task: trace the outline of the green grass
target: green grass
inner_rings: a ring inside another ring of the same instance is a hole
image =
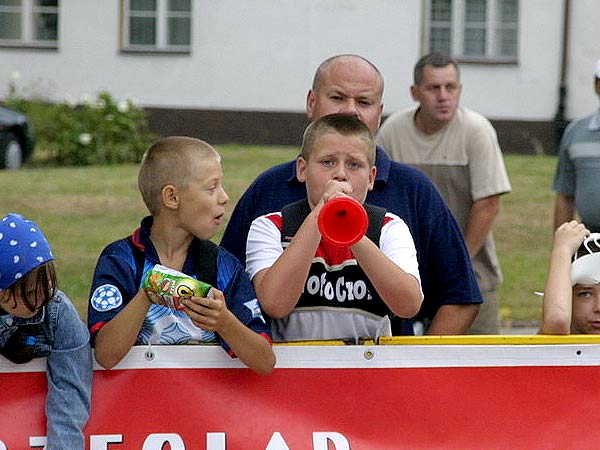
[[[532,292],[542,291],[544,287],[553,235],[553,219],[554,195],[551,186],[556,164],[556,157],[540,156],[506,155],[505,161],[513,189],[511,193],[502,197],[502,208],[501,213],[495,224],[494,235],[501,266],[504,274],[504,282],[500,289],[501,315],[506,322],[517,321],[541,321],[541,298]]]
[[[10,212],[17,212],[36,221],[51,243],[57,262],[59,285],[73,301],[82,317],[86,317],[90,283],[97,258],[105,245],[132,232],[147,213],[137,187],[137,165],[126,165],[58,168],[35,168],[26,167],[18,171],[0,171],[0,184],[3,194],[0,198],[0,216]],[[223,162],[225,187],[231,199],[227,209],[227,218],[238,198],[258,173],[271,166],[294,158],[298,149],[284,148],[262,148],[231,146],[218,147]],[[218,243],[222,237],[223,226],[213,240]]]
[[[138,226],[141,218],[147,214],[137,189],[137,165],[63,168],[27,167],[19,171],[0,171],[0,184],[3,194],[0,200],[0,212],[2,216],[11,211],[18,212],[36,221],[50,240],[57,260],[60,287],[71,297],[83,318],[86,313],[90,282],[97,257],[105,245],[130,233]],[[502,315],[505,321],[535,321],[540,319],[541,301],[532,291],[543,289],[552,235],[553,194],[550,187],[555,165],[555,157],[506,155],[505,159],[514,192],[503,197],[503,208],[495,227],[496,244],[505,279],[500,291]],[[294,148],[270,148],[232,145],[219,147],[223,162],[225,185],[231,200],[228,209],[228,215],[241,194],[259,172],[267,168],[294,157],[298,150]],[[212,240],[219,242],[223,228]]]

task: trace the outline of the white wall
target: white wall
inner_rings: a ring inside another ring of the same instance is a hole
[[[563,0],[521,0],[519,13],[521,25],[519,39],[520,47],[517,65],[509,65],[461,64],[461,78],[463,85],[462,104],[495,119],[550,120],[556,112],[560,71],[560,45],[562,37],[562,14]],[[407,67],[397,68],[406,72],[403,81],[400,76],[391,78],[387,75],[388,91],[386,98],[386,111],[390,112],[412,104],[408,87],[412,81],[412,68],[418,57],[418,50],[416,46],[410,53],[410,58],[404,62]],[[398,85],[391,86],[392,82]]]
[[[303,112],[306,93],[317,65],[327,57],[339,53],[358,53],[373,61],[381,70],[386,81],[385,112],[389,113],[412,104],[409,92],[413,66],[421,52],[421,14],[425,0],[256,0],[245,2],[234,0],[193,0],[193,49],[191,55],[120,54],[119,49],[120,0],[61,0],[59,51],[0,48],[0,98],[6,95],[11,72],[20,71],[19,85],[24,89],[36,91],[55,100],[67,97],[78,99],[84,94],[94,95],[101,90],[107,90],[118,99],[131,98],[146,106],[166,106],[205,109],[231,109]],[[462,64],[463,104],[496,119],[552,120],[557,108],[564,0],[520,0],[519,65]],[[597,33],[600,17],[600,2],[596,0],[572,0],[573,7],[567,116],[583,114],[598,106],[591,89],[591,71],[595,60],[600,57]]]
[[[463,70],[463,103],[492,118],[507,119],[549,120],[555,115],[558,104],[558,98],[560,74],[560,58],[562,35],[563,0],[520,0],[520,25],[518,66],[491,66],[479,65],[465,66]]]
[[[361,0],[320,0],[300,1],[296,0],[240,2],[236,0],[199,0],[193,2],[193,54],[189,55],[120,54],[118,50],[119,1],[62,0],[60,17],[60,48],[58,52],[34,50],[0,49],[0,96],[6,95],[8,78],[13,70],[21,73],[20,85],[27,87],[35,83],[42,92],[54,99],[61,99],[68,95],[78,99],[84,93],[92,95],[105,88],[118,98],[133,97],[143,105],[152,106],[289,111],[303,111],[306,93],[316,68],[323,59],[341,52],[359,53],[385,69],[398,71],[404,60],[389,60],[389,55],[411,55],[405,64],[410,64],[416,56],[419,0],[379,0],[368,2]]]
[[[571,0],[572,6],[571,22],[572,24],[569,49],[569,69],[567,73],[567,82],[569,87],[567,97],[567,107],[566,114],[570,119],[589,114],[598,109],[600,101],[594,91],[594,84],[593,77],[595,64],[600,58],[600,0]]]

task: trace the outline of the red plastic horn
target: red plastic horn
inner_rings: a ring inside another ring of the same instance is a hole
[[[322,238],[334,245],[339,246],[348,247],[353,245],[358,242],[367,231],[368,223],[368,217],[363,205],[354,199],[349,197],[334,197],[323,205],[318,217],[318,225]]]

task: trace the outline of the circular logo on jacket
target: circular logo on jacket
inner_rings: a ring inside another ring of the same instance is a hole
[[[105,284],[96,288],[91,297],[91,304],[94,309],[101,312],[109,311],[120,306],[123,301],[122,296],[118,288],[110,284]]]

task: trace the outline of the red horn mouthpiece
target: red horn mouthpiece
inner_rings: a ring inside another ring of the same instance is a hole
[[[349,197],[334,197],[323,205],[318,217],[318,227],[323,239],[337,246],[349,247],[357,243],[367,231],[368,223],[368,217],[363,205],[354,199]]]

